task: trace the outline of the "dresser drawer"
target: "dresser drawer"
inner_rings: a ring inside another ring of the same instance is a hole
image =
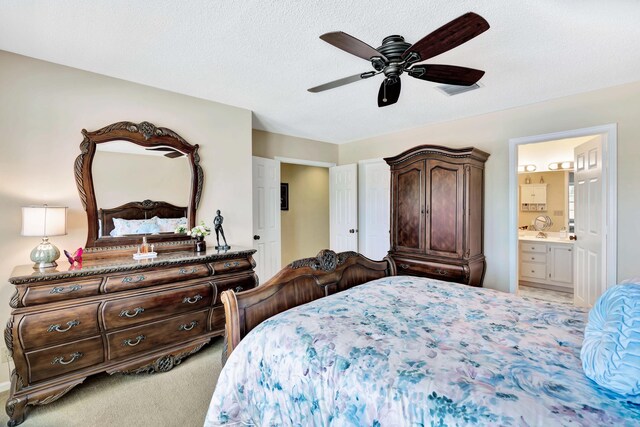
[[[30,285],[25,294],[22,301],[23,306],[29,306],[53,302],[82,297],[93,296],[99,294],[99,289],[102,279],[94,279],[90,280],[85,280],[71,281],[54,284],[39,285]]]
[[[250,261],[246,258],[237,258],[239,259],[234,259],[219,261],[214,262],[210,264],[213,270],[214,274],[218,275],[221,274],[233,273],[242,271],[251,270],[253,267]]]
[[[25,353],[28,365],[29,379],[30,383],[50,378],[83,368],[99,364],[104,361],[104,355],[101,337],[96,337],[35,351]]]
[[[112,360],[151,350],[156,350],[165,345],[182,343],[189,339],[202,334],[206,331],[208,310],[194,312],[164,320],[120,331],[107,334],[107,342],[108,358]]]
[[[232,290],[236,292],[241,292],[255,287],[257,283],[255,275],[254,276],[253,271],[251,274],[241,275],[236,276],[222,279],[218,279],[213,281],[217,289],[217,296],[215,304],[221,304],[220,296],[222,292],[228,290]]]
[[[547,248],[546,244],[542,243],[521,242],[520,247],[522,252],[523,252],[546,253],[547,249]]]
[[[104,288],[104,292],[108,293],[151,286],[161,284],[182,281],[210,276],[209,268],[203,264],[197,264],[195,265],[170,267],[151,271],[132,272],[125,274],[116,275],[107,277]]]
[[[213,332],[217,331],[223,333],[225,329],[225,314],[223,306],[218,306],[211,309],[209,316],[209,322],[208,329]]]
[[[521,255],[521,262],[547,263],[546,262],[546,254],[543,254],[535,252],[522,252]]]
[[[520,276],[523,277],[533,278],[540,279],[546,279],[546,264],[541,264],[525,262],[520,263]]]
[[[133,325],[155,319],[211,306],[215,298],[215,287],[209,282],[181,288],[134,297],[119,299],[106,302],[102,308],[102,318],[106,330]]]
[[[79,306],[67,309],[33,314],[27,314],[21,320],[18,327],[20,340],[24,349],[29,349],[47,346],[57,343],[73,341],[82,338],[98,334],[99,332],[97,319],[99,303],[94,304]]]
[[[461,282],[465,280],[465,274],[464,267],[431,262],[426,262],[409,259],[395,258],[398,275],[412,275],[424,277],[434,278],[447,281]]]

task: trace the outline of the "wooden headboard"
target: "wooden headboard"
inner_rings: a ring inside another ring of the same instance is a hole
[[[181,207],[162,201],[157,201],[145,200],[141,202],[130,202],[114,208],[106,209],[99,209],[98,216],[101,222],[102,230],[100,237],[106,236],[110,236],[110,233],[114,228],[113,218],[120,218],[129,220],[134,219],[148,219],[157,216],[161,218],[179,218],[187,216],[187,206]]]
[[[330,250],[323,250],[314,258],[307,258],[295,261],[283,269],[265,284],[247,291],[236,293],[231,290],[221,293],[221,299],[224,305],[226,321],[225,350],[222,363],[249,331],[265,320],[283,311],[373,280],[396,274],[395,265],[392,259],[386,258],[382,261],[373,261],[355,252],[344,252],[337,254]]]

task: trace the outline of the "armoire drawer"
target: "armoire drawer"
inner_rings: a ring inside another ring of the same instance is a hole
[[[104,355],[101,337],[95,337],[44,349],[25,353],[29,370],[29,382],[32,383],[98,364],[104,362]]]
[[[106,302],[102,308],[102,318],[106,330],[133,325],[155,319],[211,306],[217,292],[211,282],[206,282],[186,287],[134,297],[113,300]]]
[[[160,284],[183,281],[210,276],[209,268],[203,264],[197,265],[177,266],[151,271],[132,272],[125,274],[121,274],[107,277],[104,288],[104,292],[108,293],[151,286]]]
[[[86,337],[98,334],[99,332],[97,317],[99,303],[80,306],[69,309],[51,311],[25,315],[21,320],[18,328],[21,342],[24,349],[29,349],[47,346],[57,343],[73,341]]]
[[[188,339],[202,334],[206,331],[207,325],[208,310],[203,311],[194,312],[164,320],[120,331],[107,334],[107,340],[108,358],[111,360],[147,351],[158,349],[164,345],[183,342]]]
[[[446,281],[461,281],[465,279],[465,275],[464,268],[461,266],[449,265],[431,262],[423,262],[409,259],[395,258],[398,275],[413,275],[438,279]]]
[[[23,306],[29,306],[77,298],[99,295],[99,289],[102,279],[91,279],[85,280],[71,281],[62,283],[50,284],[28,287],[22,301]]]

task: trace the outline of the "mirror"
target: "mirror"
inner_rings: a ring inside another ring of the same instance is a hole
[[[546,231],[554,224],[549,216],[545,216],[541,215],[536,217],[534,221],[533,225],[536,231]]]
[[[191,229],[195,224],[195,215],[202,188],[203,173],[199,163],[198,146],[189,144],[175,132],[165,128],[159,128],[148,122],[138,124],[130,122],[119,122],[94,132],[82,131],[84,139],[80,147],[81,153],[76,160],[75,166],[76,178],[81,199],[87,213],[88,233],[86,248],[104,248],[136,245],[144,235],[150,243],[155,243],[159,250],[191,238],[173,233],[177,225],[185,224]]]

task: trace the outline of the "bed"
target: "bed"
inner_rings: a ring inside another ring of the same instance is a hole
[[[171,219],[178,219],[185,218],[186,224],[187,210],[187,206],[178,206],[162,201],[143,200],[145,201],[136,201],[127,203],[118,207],[98,210],[100,237],[105,237],[109,236],[116,237],[120,234],[113,234],[116,227],[116,221],[121,220],[129,221],[134,220],[151,220],[152,218]],[[175,228],[170,229],[170,227],[157,232],[173,233]],[[130,233],[133,234],[148,234],[143,232],[139,233]]]
[[[547,426],[564,425],[601,426],[607,425],[628,426],[640,425],[640,403],[600,388],[581,372],[580,350],[587,313],[584,309],[523,298],[504,293],[425,278],[396,276],[393,261],[375,262],[353,253],[347,255],[323,251],[319,256],[291,264],[263,286],[237,295],[231,292],[222,293],[226,311],[228,359],[222,370],[205,421],[205,426],[248,425],[346,426],[485,425]],[[319,298],[310,298],[313,286]]]

